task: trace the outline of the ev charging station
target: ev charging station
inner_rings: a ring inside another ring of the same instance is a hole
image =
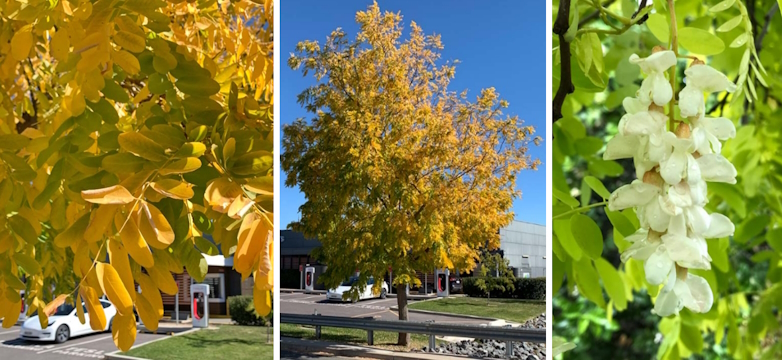
[[[305,269],[304,279],[305,291],[309,292],[310,291],[314,291],[314,285],[315,267],[308,266]]]
[[[437,297],[447,297],[449,294],[449,269],[436,269],[435,273],[436,283],[436,291]]]
[[[192,302],[191,306],[192,318],[192,324],[194,328],[206,328],[209,324],[209,319],[208,300],[210,287],[206,284],[193,284],[191,287],[191,296]]]

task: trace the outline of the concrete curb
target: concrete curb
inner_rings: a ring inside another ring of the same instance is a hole
[[[148,360],[144,358],[135,357],[131,356],[123,355],[121,349],[113,352],[105,354],[103,359],[110,360]],[[165,340],[169,338],[169,336],[165,336],[142,344],[132,346],[130,350],[160,341]],[[192,329],[170,335],[170,337],[178,336],[188,334],[202,329],[198,328],[194,328]]]
[[[296,352],[319,352],[328,353],[337,356],[367,358],[387,360],[443,360],[456,358],[469,359],[465,356],[447,354],[449,355],[442,355],[426,353],[418,353],[412,352],[406,353],[355,345],[342,344],[330,342],[300,339],[299,338],[281,337],[280,342],[280,349],[290,350]]]
[[[482,317],[478,316],[461,314],[441,312],[426,310],[412,309],[408,309],[408,312],[421,313],[423,314],[436,315],[461,318],[478,320],[497,321],[502,319],[493,318],[489,317]],[[398,307],[396,306],[390,308],[391,311],[398,311]]]
[[[283,293],[292,294],[296,293],[316,295],[325,295],[327,291],[325,290],[316,290],[310,291],[299,289],[280,289],[278,293]],[[433,300],[438,298],[434,295],[408,295],[408,299],[420,301],[425,300]],[[396,298],[398,294],[386,294],[387,298]]]

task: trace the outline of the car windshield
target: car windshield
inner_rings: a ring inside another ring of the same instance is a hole
[[[74,306],[70,304],[63,304],[58,307],[53,315],[54,316],[58,315],[63,316],[70,315],[70,313],[74,310]]]
[[[342,282],[341,286],[352,286],[358,279],[358,278],[354,276]]]

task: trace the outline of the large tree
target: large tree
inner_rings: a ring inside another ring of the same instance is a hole
[[[420,284],[415,272],[441,268],[473,269],[482,247],[498,247],[498,230],[513,220],[512,201],[521,193],[516,187],[516,175],[523,170],[537,167],[540,162],[527,155],[528,146],[539,143],[532,126],[525,126],[517,116],[505,116],[502,112],[508,105],[493,88],[484,89],[474,102],[468,102],[466,92],[458,94],[447,88],[456,71],[453,63],[441,63],[440,52],[443,47],[438,35],[426,35],[414,21],[408,37],[404,39],[401,14],[381,11],[376,3],[355,16],[361,30],[352,41],[340,28],[332,32],[322,46],[317,41],[301,41],[288,63],[292,67],[314,75],[316,83],[299,94],[299,103],[314,115],[311,120],[299,119],[284,128],[282,165],[287,174],[286,186],[298,186],[307,199],[300,209],[302,219],[290,225],[294,229],[318,238],[322,246],[315,254],[329,265],[321,279],[326,286],[333,287],[358,270],[361,274],[353,289],[364,288],[369,277],[382,278],[391,267],[397,289],[400,321],[408,318],[405,287]],[[407,345],[410,335],[399,334],[399,345]]]
[[[9,328],[19,316],[22,289],[31,314],[36,310],[43,328],[47,325],[46,315],[63,303],[86,303],[92,329],[103,330],[108,320],[97,299],[105,293],[119,311],[112,327],[115,344],[126,351],[135,341],[134,307],[147,328],[154,330],[163,314],[161,292],[175,295],[178,290],[172,274],[187,270],[194,279],[203,279],[208,268],[202,253],[235,255],[235,268],[245,277],[255,274],[256,310],[268,314],[271,305],[272,163],[272,1],[254,3],[247,1],[219,2],[82,0],[41,1],[33,0],[0,2],[0,211],[0,316]]]

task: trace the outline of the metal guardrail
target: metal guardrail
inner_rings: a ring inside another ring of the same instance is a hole
[[[393,320],[376,320],[372,318],[348,318],[332,316],[287,314],[280,314],[280,323],[315,326],[316,332],[316,338],[320,339],[322,326],[331,327],[361,329],[367,331],[367,341],[369,345],[374,345],[374,331],[382,331],[418,334],[425,334],[429,336],[429,350],[433,352],[435,347],[435,336],[446,336],[488,339],[506,342],[506,354],[510,359],[513,350],[512,342],[527,342],[546,343],[546,330],[515,328],[509,326],[501,327],[448,324],[438,324],[433,321],[425,322],[417,322]]]

